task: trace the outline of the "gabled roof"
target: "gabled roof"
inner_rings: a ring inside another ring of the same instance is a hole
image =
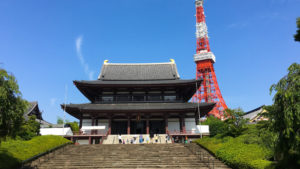
[[[171,58],[171,62],[161,63],[107,63],[107,61],[105,61],[103,65],[100,73],[98,77],[98,80],[108,81],[112,81],[116,80],[121,81],[123,80],[128,81],[132,81],[139,80],[137,81],[146,80],[175,80],[180,78],[177,69],[175,62]]]
[[[259,113],[262,113],[263,111],[263,109],[264,105],[263,105],[259,107],[247,112],[243,115],[243,118],[247,119],[246,118],[250,120],[250,121],[259,115]]]
[[[24,116],[25,120],[28,120],[29,118],[29,116],[33,115],[33,114],[37,116],[36,118],[40,120],[44,120],[43,119],[41,115],[41,113],[38,106],[38,102],[36,101],[32,102],[29,102],[29,105],[26,112],[25,112],[23,116]]]

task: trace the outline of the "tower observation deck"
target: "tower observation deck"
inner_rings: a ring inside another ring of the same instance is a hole
[[[222,118],[225,110],[228,108],[222,96],[217,80],[213,65],[216,61],[215,55],[211,52],[209,42],[207,27],[205,19],[204,10],[203,6],[204,0],[195,0],[196,10],[196,34],[197,42],[196,53],[194,56],[194,60],[196,64],[196,79],[203,79],[203,85],[198,89],[196,93],[193,97],[192,101],[201,103],[204,102],[212,102],[217,103],[213,110],[210,111],[209,115],[213,115],[219,118]]]

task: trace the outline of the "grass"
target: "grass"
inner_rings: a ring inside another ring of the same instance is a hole
[[[70,143],[70,141],[60,136],[37,136],[32,139],[27,141],[19,140],[9,140],[1,143],[0,152],[0,169],[17,168],[20,164],[23,161],[34,156],[61,145],[68,143]]]

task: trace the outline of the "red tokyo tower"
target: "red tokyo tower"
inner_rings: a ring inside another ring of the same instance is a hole
[[[194,60],[197,66],[196,69],[196,79],[203,79],[203,83],[194,96],[192,100],[194,102],[212,102],[217,103],[213,110],[209,112],[209,115],[214,115],[215,117],[222,118],[224,111],[228,108],[221,94],[214,69],[215,57],[213,53],[211,52],[209,43],[208,34],[205,18],[203,4],[203,0],[196,0],[195,5],[196,3],[196,28],[197,46],[196,53],[194,56]]]

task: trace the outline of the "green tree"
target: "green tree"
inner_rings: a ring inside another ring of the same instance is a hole
[[[201,124],[204,125],[209,125],[210,137],[212,137],[218,134],[224,134],[226,130],[225,125],[225,123],[221,120],[220,119],[213,116],[209,116],[206,120],[206,121]]]
[[[21,138],[25,140],[29,140],[36,136],[38,136],[40,132],[40,123],[36,121],[36,117],[37,116],[34,115],[30,116],[28,120],[24,122],[19,133],[18,134]]]
[[[7,136],[8,137],[15,137],[21,126],[24,119],[23,118],[23,114],[26,110],[28,105],[28,102],[22,99],[22,96],[20,90],[19,92],[19,87],[15,78],[12,74],[10,74],[5,70],[0,68],[0,122],[0,142],[1,144],[1,140],[5,140]]]
[[[57,124],[63,124],[64,122],[64,121],[61,117],[57,117]]]
[[[300,166],[300,64],[294,63],[288,68],[288,74],[281,79],[277,84],[273,84],[270,89],[270,92],[276,92],[273,98],[273,105],[265,107],[269,115],[270,121],[272,125],[272,130],[278,134],[278,140],[275,151],[276,156],[281,162],[281,164],[288,165],[290,164],[295,166],[298,165]]]
[[[242,132],[246,130],[246,124],[248,120],[243,118],[242,116],[245,114],[243,110],[240,108],[236,108],[238,109],[227,109],[225,115],[226,121],[225,119],[226,129],[227,130],[225,134],[229,136],[236,137],[242,134]]]
[[[299,41],[300,43],[300,16],[298,19],[297,17],[297,21],[296,24],[297,22],[297,27],[298,29],[296,34],[294,35],[295,41]]]
[[[75,122],[69,122],[65,123],[68,125],[66,126],[70,126],[73,132],[79,132],[79,127],[78,122],[74,121]]]

